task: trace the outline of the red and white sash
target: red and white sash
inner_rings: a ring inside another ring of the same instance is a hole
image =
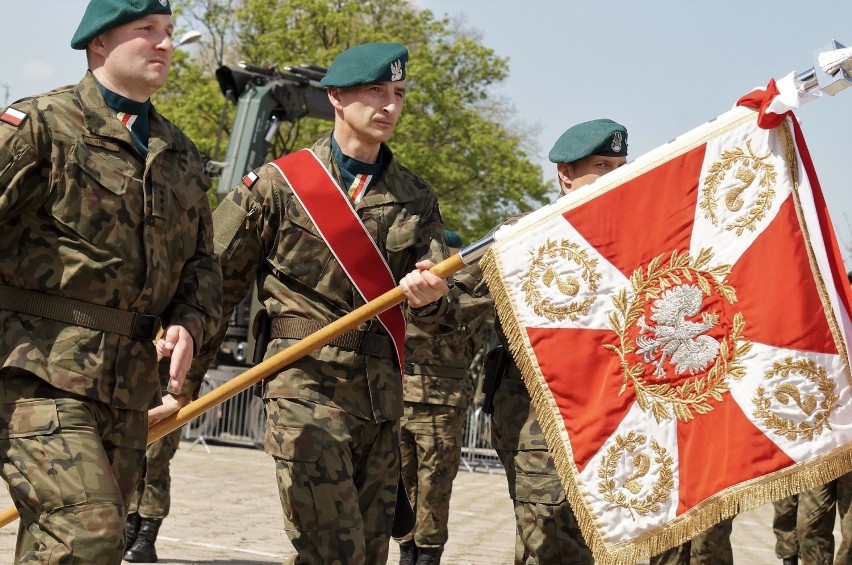
[[[364,300],[369,302],[397,286],[390,268],[357,214],[348,195],[344,192],[318,157],[309,149],[304,149],[280,158],[272,162],[292,188],[294,194],[318,230],[334,256]],[[401,306],[397,305],[376,316],[393,340],[401,372],[404,365],[403,350],[406,325]]]

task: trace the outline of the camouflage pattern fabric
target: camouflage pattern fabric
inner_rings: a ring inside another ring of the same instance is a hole
[[[836,509],[838,504],[838,481],[833,481],[828,483],[781,500],[774,503],[773,531],[776,537],[775,553],[781,559],[787,557],[798,556],[803,563],[818,565],[831,565],[834,561],[834,529]]]
[[[836,492],[836,481],[831,482],[798,494],[797,527],[799,542],[799,556],[801,562],[810,565],[831,565],[834,560],[834,537],[833,532],[835,521],[837,503]]]
[[[464,418],[473,393],[473,385],[468,370],[475,354],[482,346],[486,316],[494,307],[491,298],[476,296],[475,287],[482,277],[478,266],[470,266],[455,274],[450,293],[456,307],[458,327],[443,333],[428,333],[413,324],[408,324],[405,348],[406,367],[403,386],[404,412],[400,424],[400,445],[403,480],[416,514],[414,531],[396,541],[402,543],[414,542],[418,547],[442,547],[447,541],[450,497],[453,483],[460,464]]]
[[[135,148],[129,132],[109,110],[91,72],[78,84],[14,103],[12,107],[28,115],[18,127],[0,121],[0,225],[0,284],[62,296],[116,309],[162,316],[164,325],[179,324],[187,328],[198,347],[217,329],[221,312],[220,271],[212,247],[211,214],[206,195],[208,184],[197,149],[177,128],[151,109],[149,153],[144,159]],[[125,409],[146,410],[159,391],[153,343],[0,309],[0,358],[5,366],[21,367],[62,390]]]
[[[465,410],[459,407],[442,405],[406,403],[400,429],[400,445],[403,481],[415,512],[415,527],[409,534],[395,540],[401,543],[414,542],[417,547],[426,548],[442,547],[447,543],[450,499],[453,483],[459,468],[462,443],[461,439]]]
[[[0,121],[0,263],[0,284],[74,299],[114,309],[160,316],[165,325],[180,324],[191,333],[197,349],[217,329],[221,312],[221,274],[212,245],[212,217],[206,195],[208,184],[197,149],[177,128],[151,109],[149,151],[144,158],[134,146],[130,133],[111,112],[90,72],[77,84],[17,102],[11,106],[26,116],[17,126]],[[0,356],[5,387],[9,373],[35,375],[48,389],[6,390],[13,400],[4,404],[3,471],[21,515],[18,549],[22,562],[38,559],[49,562],[117,563],[121,560],[126,507],[144,451],[148,408],[160,400],[156,350],[151,342],[0,309]],[[57,490],[57,478],[39,470],[57,471],[63,481]],[[21,437],[12,437],[11,425],[22,426]],[[82,431],[62,424],[63,419],[80,424]],[[50,447],[46,455],[35,448],[42,443]],[[13,470],[18,466],[27,469],[26,475]],[[36,411],[28,422],[28,410]]]
[[[20,515],[15,562],[20,564],[41,563],[82,563],[96,565],[114,565],[120,563],[124,552],[124,530],[126,509],[143,459],[147,433],[145,412],[119,409],[91,399],[65,393],[28,372],[13,367],[0,370],[0,470]]]
[[[698,534],[691,540],[683,544],[651,558],[650,565],[733,565],[732,549],[730,540],[733,518],[721,522]]]
[[[580,531],[539,424],[528,392],[514,363],[510,363],[507,372],[495,392],[494,409],[491,420],[493,445],[506,471],[510,497],[514,501],[516,524],[515,565],[592,564],[593,559]]]
[[[486,317],[493,308],[493,302],[489,296],[479,296],[482,274],[477,264],[463,269],[454,275],[450,292],[450,298],[455,306],[455,325],[439,332],[425,330],[414,324],[408,324],[406,332],[405,353],[406,366],[403,387],[403,398],[406,403],[414,403],[453,406],[466,408],[472,398],[473,386],[468,370],[475,354],[482,347]]]
[[[347,498],[324,497],[308,504],[312,496],[310,483],[301,481],[304,465],[292,465],[275,441],[266,441],[266,449],[276,460],[288,533],[299,554],[299,563],[364,563],[364,552],[386,555],[391,526],[386,505],[389,501],[392,515],[399,468],[396,426],[403,409],[401,372],[394,359],[371,356],[328,345],[297,360],[263,384],[268,429],[282,429],[297,439],[319,434],[324,450],[335,456],[324,487],[333,491],[339,483]],[[276,167],[268,164],[256,170],[258,178],[250,187],[240,184],[221,202],[214,215],[216,250],[220,252],[224,279],[224,321],[249,291],[253,281],[258,280],[258,298],[271,318],[290,316],[327,324],[365,304]],[[354,207],[397,281],[414,269],[417,261],[429,259],[436,263],[446,258],[442,223],[435,196],[429,185],[393,161],[389,148],[383,147],[388,164],[380,179]],[[331,411],[342,431],[333,435],[320,434],[314,421],[278,408],[298,402]],[[427,330],[444,332],[453,319],[447,299],[441,299],[435,308],[408,312],[409,320]],[[382,422],[394,428],[393,442],[382,441],[356,453],[350,444]],[[201,356],[195,360],[191,374],[203,375],[228,329],[224,323],[215,338],[203,346]],[[330,134],[316,142],[312,150],[339,183],[341,174],[330,150]],[[272,339],[266,353],[268,358],[297,341],[290,339]],[[367,490],[361,482],[366,474],[380,473],[380,489]],[[342,500],[363,511],[357,520],[336,508]],[[327,543],[326,561],[317,561],[318,542]],[[373,320],[358,328],[381,332],[381,326]],[[326,538],[339,530],[344,537],[333,542]],[[317,519],[324,525],[317,531]]]
[[[840,522],[841,538],[841,542],[835,558],[835,565],[852,565],[852,511],[852,472],[843,475],[835,480],[835,484],[837,496],[837,505]]]
[[[773,515],[773,531],[776,538],[775,551],[776,556],[780,559],[799,555],[799,548],[797,528],[798,495],[792,495],[792,496],[779,500],[773,503],[774,514]]]
[[[289,562],[301,565],[342,564],[386,564],[398,482],[397,421],[389,421],[378,423],[353,416],[338,408],[303,400],[267,399],[264,404],[268,415],[264,448],[275,460],[279,492],[284,513],[285,530],[297,553]]]
[[[171,497],[170,496],[171,479],[170,474],[170,462],[177,451],[183,429],[178,428],[148,446],[145,455],[145,474],[140,478],[128,508],[128,513],[138,513],[142,518],[155,519],[163,519],[169,514]]]
[[[140,477],[128,508],[128,513],[138,513],[142,518],[155,519],[163,519],[169,514],[171,497],[170,496],[171,479],[170,472],[170,463],[179,448],[183,427],[180,427],[147,446],[145,457],[144,476]],[[163,390],[167,390],[169,359],[165,358],[159,364],[160,377]],[[193,399],[197,397],[199,386],[188,392],[189,397]],[[201,380],[193,378],[191,382],[200,384]]]

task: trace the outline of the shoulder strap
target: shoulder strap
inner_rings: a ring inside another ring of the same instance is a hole
[[[303,149],[273,161],[272,165],[276,167],[291,187],[295,195],[339,263],[364,300],[368,302],[393,289],[397,285],[392,272],[352,205],[350,198],[346,195],[318,157],[310,149]],[[401,306],[397,305],[378,315],[378,319],[393,340],[400,368],[404,366],[403,350],[405,335],[405,322]]]

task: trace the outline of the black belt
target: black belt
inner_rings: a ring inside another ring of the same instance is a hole
[[[325,344],[330,345],[358,353],[383,358],[395,358],[395,351],[392,341],[389,336],[368,331],[356,330],[349,330]],[[303,339],[323,328],[324,324],[303,318],[289,317],[272,318],[271,325],[271,338],[286,339]]]
[[[69,298],[57,296],[36,291],[0,285],[0,308],[28,315],[36,316],[92,329],[121,335],[140,340],[154,340],[161,327],[160,317],[101,306]]]

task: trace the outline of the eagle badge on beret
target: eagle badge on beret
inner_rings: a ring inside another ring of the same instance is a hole
[[[391,71],[391,81],[397,81],[402,80],[403,76],[403,70],[402,66],[403,64],[401,60],[397,59],[395,62],[391,63],[390,69]]]
[[[615,132],[612,137],[611,148],[614,153],[620,153],[622,145],[622,132]]]

